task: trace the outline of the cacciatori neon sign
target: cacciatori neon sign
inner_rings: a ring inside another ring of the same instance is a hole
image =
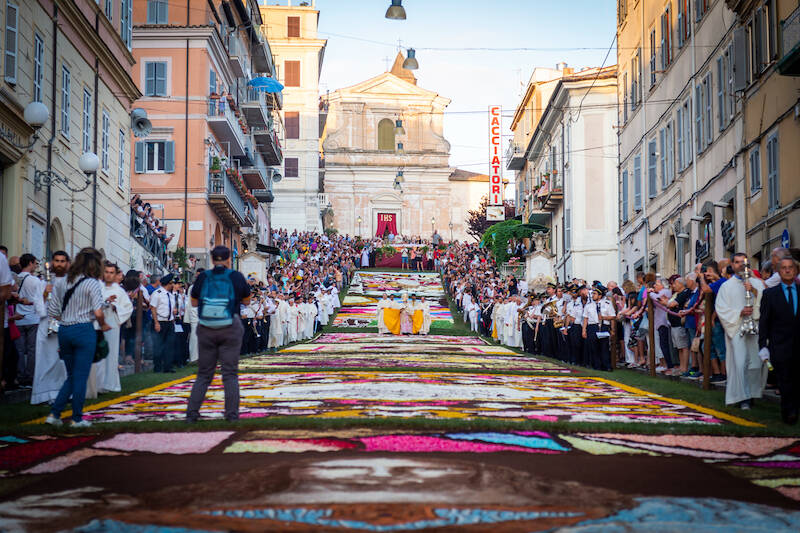
[[[502,108],[498,105],[491,105],[489,108],[489,149],[490,163],[489,167],[490,187],[489,204],[496,206],[503,205],[503,189],[501,156],[502,126]]]

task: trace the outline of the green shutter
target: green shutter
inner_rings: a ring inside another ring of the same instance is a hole
[[[164,143],[165,149],[165,167],[164,171],[167,173],[174,173],[175,169],[174,152],[174,141],[167,141]]]
[[[135,144],[135,173],[145,173],[145,141],[137,141]]]

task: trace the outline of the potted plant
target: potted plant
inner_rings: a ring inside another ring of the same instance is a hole
[[[213,174],[218,174],[222,172],[221,167],[221,162],[219,157],[215,156],[212,159],[211,168],[210,166],[209,172]]]

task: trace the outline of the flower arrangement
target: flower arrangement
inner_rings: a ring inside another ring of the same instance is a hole
[[[219,157],[215,156],[212,159],[212,161],[211,166],[209,170],[211,174],[218,174],[222,172],[221,165],[221,161]]]

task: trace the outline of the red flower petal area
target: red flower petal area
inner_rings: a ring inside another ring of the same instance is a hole
[[[18,470],[38,462],[95,440],[95,436],[76,436],[65,438],[30,442],[14,446],[9,446],[4,448],[0,448],[0,470]]]

